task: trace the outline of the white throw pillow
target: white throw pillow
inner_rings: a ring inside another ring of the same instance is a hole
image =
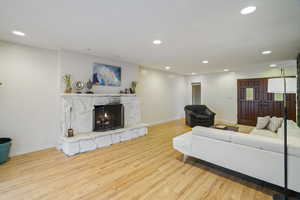
[[[270,116],[266,116],[264,117],[259,117],[257,118],[257,122],[256,129],[265,129],[268,125],[270,121],[271,117],[270,119]]]
[[[270,120],[269,125],[268,123],[267,129],[273,132],[277,132],[277,130],[281,127],[283,120],[283,118],[272,117]]]

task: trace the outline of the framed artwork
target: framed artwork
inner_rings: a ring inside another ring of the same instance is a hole
[[[121,67],[117,66],[108,65],[104,64],[94,63],[93,68],[93,84],[99,86],[111,86],[120,87],[121,85]]]

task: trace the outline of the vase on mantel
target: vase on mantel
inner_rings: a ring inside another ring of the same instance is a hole
[[[138,82],[136,81],[132,81],[131,86],[131,93],[134,94],[136,93],[136,89]]]
[[[64,91],[64,93],[72,93],[72,89],[71,85],[66,85],[66,87]]]
[[[69,74],[64,75],[63,77],[65,84],[65,88],[64,93],[72,93],[71,79],[71,75]]]

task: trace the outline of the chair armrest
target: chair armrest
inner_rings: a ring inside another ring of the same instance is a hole
[[[209,109],[208,108],[205,110],[205,114],[212,117],[217,114],[215,113]]]

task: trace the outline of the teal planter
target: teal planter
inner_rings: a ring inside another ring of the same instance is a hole
[[[11,139],[9,138],[0,138],[0,164],[1,164],[7,161],[8,160],[11,144]]]

